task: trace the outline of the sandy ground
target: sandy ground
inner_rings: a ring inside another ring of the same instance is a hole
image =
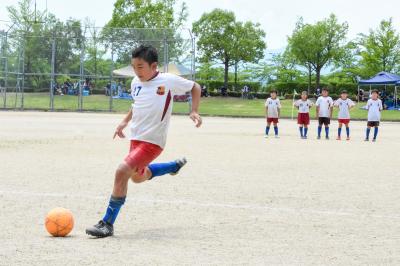
[[[0,112],[0,265],[329,265],[400,265],[400,259],[400,124],[382,123],[378,143],[363,143],[365,122],[352,122],[352,138],[350,142],[332,140],[315,140],[315,121],[307,141],[299,139],[296,123],[287,119],[280,122],[281,139],[263,139],[264,119],[252,119],[204,118],[204,128],[195,129],[187,117],[173,117],[167,147],[158,161],[166,161],[185,155],[189,161],[178,177],[165,176],[140,185],[130,184],[127,201],[115,225],[115,236],[107,239],[90,239],[84,232],[86,226],[96,223],[102,216],[112,188],[114,170],[128,150],[128,140],[112,140],[111,136],[122,115],[100,114],[12,112]],[[44,229],[44,217],[49,210],[57,206],[68,208],[74,213],[76,225],[71,235],[65,238],[50,237]]]

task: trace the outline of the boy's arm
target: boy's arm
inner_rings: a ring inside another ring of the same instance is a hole
[[[133,115],[132,108],[125,117],[117,127],[114,134],[113,139],[117,136],[121,138],[125,138],[125,136],[123,132],[123,129],[127,126],[129,122],[132,118],[132,113]]]
[[[333,106],[330,106],[330,118],[332,118],[333,112]]]
[[[194,83],[191,93],[192,97],[192,109],[190,114],[190,118],[195,122],[196,127],[200,127],[202,123],[202,119],[200,115],[199,114],[199,107],[201,95],[201,88],[199,84],[198,83]]]
[[[319,105],[316,105],[316,117],[318,120],[319,116]]]

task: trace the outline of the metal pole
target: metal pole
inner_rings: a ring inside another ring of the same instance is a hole
[[[25,38],[24,40],[22,50],[22,89],[21,93],[22,91],[21,102],[21,108],[23,111],[24,107],[24,94],[25,78],[25,70],[24,66],[25,52]]]
[[[167,73],[168,71],[168,60],[167,56],[168,50],[167,43],[167,39],[165,31],[164,32],[164,41],[163,39],[164,45],[164,64],[163,69],[164,73]]]
[[[8,57],[7,53],[8,47],[8,32],[6,32],[5,35],[4,58],[5,56],[5,76],[4,85],[5,87],[4,92],[3,107],[6,108],[7,89],[8,87]]]
[[[110,81],[109,104],[109,112],[112,112],[113,106],[113,89],[112,83],[113,79],[114,61],[114,45],[112,41],[111,46],[111,62],[110,77]]]
[[[50,97],[50,107],[51,111],[54,111],[54,95],[55,77],[55,45],[54,32],[53,34],[52,45],[52,49],[51,66],[51,80]]]
[[[80,84],[84,84],[84,80],[83,82],[84,76],[84,40],[82,43],[80,58]],[[81,111],[83,110],[83,90],[82,85],[79,86],[78,101],[78,110]]]

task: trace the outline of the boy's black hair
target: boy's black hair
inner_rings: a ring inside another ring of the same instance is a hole
[[[377,89],[373,89],[371,92],[371,95],[373,93],[377,93],[379,96],[379,91]]]
[[[322,91],[326,91],[329,92],[329,89],[327,87],[323,87],[322,90]]]
[[[308,95],[308,92],[306,91],[302,91],[301,95],[302,94]]]
[[[347,90],[343,90],[342,89],[341,94],[348,94]]]
[[[151,65],[152,64],[155,62],[158,62],[158,53],[156,49],[153,46],[149,45],[141,45],[137,47],[132,51],[132,59],[134,58],[138,58],[142,59]]]
[[[272,89],[270,92],[270,94],[275,93],[277,94],[277,90],[276,89]]]

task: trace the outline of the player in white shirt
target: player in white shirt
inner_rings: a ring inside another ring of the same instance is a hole
[[[311,107],[313,106],[313,103],[308,99],[308,95],[307,91],[303,91],[301,95],[301,99],[297,100],[294,104],[294,105],[298,110],[298,116],[297,120],[299,127],[300,135],[302,139],[307,139],[308,127],[310,120],[309,112]]]
[[[279,98],[277,98],[277,91],[275,90],[271,90],[270,94],[270,98],[267,99],[265,103],[267,124],[265,132],[265,137],[267,138],[268,136],[271,124],[273,124],[274,128],[275,138],[278,138],[278,127],[280,112],[281,106]]]
[[[103,218],[98,224],[86,229],[87,234],[97,237],[113,236],[113,225],[121,207],[124,203],[127,193],[129,179],[136,183],[140,183],[165,174],[175,175],[187,163],[185,158],[165,163],[157,163],[149,164],[163,152],[166,141],[167,133],[172,110],[173,99],[174,95],[182,95],[191,90],[192,96],[192,108],[190,116],[198,128],[203,122],[198,112],[201,90],[200,86],[196,83],[174,75],[157,71],[158,55],[156,49],[151,46],[141,45],[132,52],[132,64],[136,77],[132,82],[131,86],[134,102],[131,109],[115,130],[114,137],[126,138],[122,130],[131,122],[130,131],[130,150],[124,161],[119,166],[115,173],[114,186],[107,210]]]
[[[350,109],[354,107],[356,105],[355,104],[352,100],[348,98],[348,94],[346,90],[341,91],[341,97],[334,102],[334,106],[338,108],[339,108],[338,117],[338,133],[337,140],[341,140],[341,136],[342,126],[344,124],[346,128],[346,136],[347,136],[346,140],[350,140],[350,130],[349,126],[350,120]]]
[[[380,123],[381,113],[383,109],[382,101],[377,97],[379,97],[379,93],[377,90],[373,90],[371,94],[371,99],[369,99],[367,103],[368,115],[368,120],[366,132],[366,137],[365,141],[369,141],[369,138],[371,127],[374,127],[374,134],[372,142],[373,140],[375,143],[378,133],[378,128]]]
[[[329,92],[327,87],[326,89],[326,87],[322,89],[322,96],[319,97],[316,102],[316,116],[318,120],[319,125],[318,126],[318,134],[317,138],[320,139],[321,137],[322,125],[326,125],[325,126],[326,139],[329,139],[329,127],[330,121],[332,117],[333,106],[333,102],[332,98],[328,96]]]

